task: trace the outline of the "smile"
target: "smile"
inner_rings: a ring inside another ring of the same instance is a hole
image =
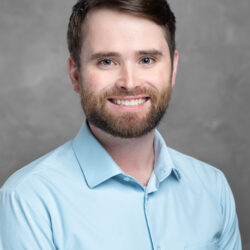
[[[126,99],[110,99],[111,102],[117,105],[122,106],[138,106],[144,103],[149,99],[147,98],[140,98],[136,99],[128,99],[130,100]]]

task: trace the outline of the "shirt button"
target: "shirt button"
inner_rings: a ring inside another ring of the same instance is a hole
[[[127,182],[131,181],[130,180],[130,178],[128,177],[124,177],[123,180]]]
[[[158,245],[157,250],[161,250],[161,247],[159,246]]]

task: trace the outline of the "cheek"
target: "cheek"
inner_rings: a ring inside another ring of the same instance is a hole
[[[103,72],[95,70],[96,71],[90,70],[83,73],[83,83],[84,87],[99,90],[97,89],[102,89],[110,87],[113,84],[114,80],[114,76],[109,72]]]
[[[146,77],[147,81],[157,87],[161,87],[160,88],[165,86],[166,88],[167,84],[170,84],[171,72],[170,74],[169,70],[162,69],[158,69],[157,71],[148,72],[150,73],[146,75],[148,76]]]
[[[100,87],[101,83],[100,78],[98,75],[94,74],[91,74],[89,73],[85,75],[84,78],[84,83],[87,88],[95,88],[95,89]]]

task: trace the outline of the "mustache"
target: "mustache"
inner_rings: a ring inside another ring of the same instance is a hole
[[[104,91],[103,93],[103,97],[106,98],[113,96],[123,97],[130,96],[146,95],[150,96],[154,96],[158,94],[158,90],[156,89],[149,88],[145,88],[127,89],[119,89],[115,88],[117,89],[112,89]]]

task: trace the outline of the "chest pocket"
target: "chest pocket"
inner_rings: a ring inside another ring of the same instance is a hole
[[[212,242],[214,243],[208,243],[204,245],[201,244],[197,245],[191,245],[185,246],[184,250],[219,250],[219,248],[217,242]]]

